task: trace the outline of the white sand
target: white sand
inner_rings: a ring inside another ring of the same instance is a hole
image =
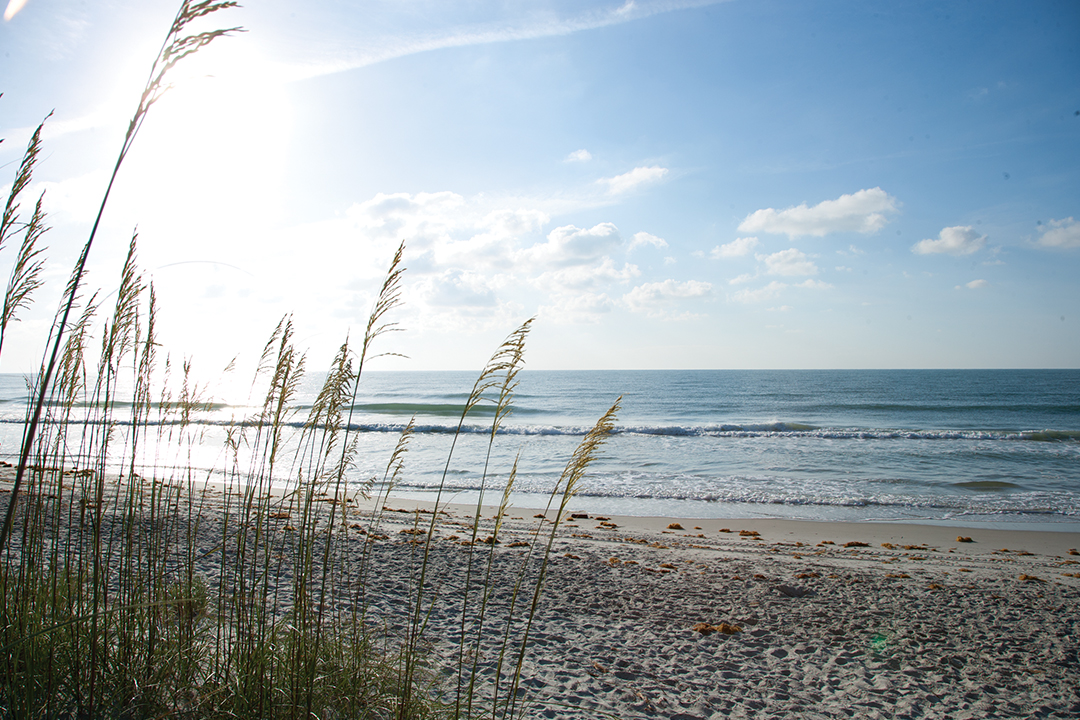
[[[1080,575],[1080,534],[946,528],[938,526],[820,523],[773,520],[700,520],[593,516],[572,520],[561,528],[531,636],[523,677],[530,718],[805,718],[1080,718]],[[430,504],[390,499],[382,523],[386,539],[375,542],[377,575],[366,588],[371,620],[393,634],[400,631],[408,605],[408,576],[418,547],[404,531],[431,518],[412,511]],[[429,580],[440,599],[427,632],[434,652],[446,658],[456,652],[464,562],[473,508],[450,505],[438,519]],[[532,511],[512,510],[495,555],[494,591],[488,624],[492,626],[511,600],[514,579],[529,548],[510,544],[527,541],[539,522]],[[483,644],[478,660],[482,676],[490,677],[497,659],[495,638]],[[374,508],[361,502],[349,510],[359,529]],[[697,623],[735,626],[733,633],[695,631]],[[212,512],[221,493],[210,487],[206,512]],[[486,535],[494,510],[485,507],[481,536]],[[355,531],[358,549],[367,537]],[[221,538],[203,538],[208,547]],[[486,557],[486,545],[474,557]]]
[[[564,529],[544,594],[526,673],[534,704],[528,717],[601,717],[601,711],[623,718],[803,717],[959,718],[1080,717],[1080,557],[1068,553],[1080,546],[1080,534],[945,528],[936,526],[609,517],[614,528],[593,518],[574,520]],[[692,628],[698,623],[735,625],[740,632],[703,635]],[[535,521],[523,510],[524,519],[511,523],[507,544]],[[457,516],[471,516],[470,508],[454,508]],[[674,521],[684,529],[666,529]]]

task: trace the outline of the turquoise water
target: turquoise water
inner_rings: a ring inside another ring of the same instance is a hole
[[[575,501],[578,508],[617,514],[657,514],[687,517],[782,517],[821,520],[913,521],[1080,530],[1080,370],[730,371],[523,371],[513,412],[495,441],[491,463],[498,491],[515,456],[520,456],[514,503],[526,507],[541,506],[575,446],[595,420],[621,395],[618,426]],[[475,378],[469,373],[385,372],[365,375],[354,415],[360,445],[355,480],[381,476],[402,427],[414,416],[417,428],[398,493],[428,498],[439,485],[460,410]],[[467,421],[444,484],[458,501],[472,501],[480,490],[491,414],[483,406]],[[0,375],[0,456],[15,449],[26,395],[20,377]],[[224,421],[251,413],[251,407],[223,404],[201,417],[207,430],[205,453],[194,456],[209,469],[219,457]],[[318,378],[313,376],[298,400],[302,406],[314,397]]]

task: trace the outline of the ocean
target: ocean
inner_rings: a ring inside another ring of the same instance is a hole
[[[364,375],[353,416],[359,447],[350,482],[379,484],[402,429],[414,417],[415,429],[395,496],[431,499],[442,483],[445,499],[473,503],[484,487],[486,501],[497,503],[510,468],[518,462],[512,502],[519,509],[543,507],[561,471],[585,433],[621,395],[617,426],[574,499],[574,509],[606,514],[906,522],[1080,531],[1080,370],[852,370],[524,371],[520,375],[513,408],[488,452],[492,411],[484,404],[467,418],[447,470],[447,459],[464,402],[476,377],[464,372],[373,372]],[[220,473],[226,424],[254,413],[253,406],[220,403],[197,417],[205,435],[191,462],[208,475]],[[0,458],[12,461],[19,439],[27,392],[21,375],[0,375]],[[322,379],[312,374],[300,390],[294,424],[298,429]],[[489,479],[482,482],[486,459]]]

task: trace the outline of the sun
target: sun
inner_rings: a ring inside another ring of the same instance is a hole
[[[226,42],[176,68],[179,72],[169,77],[171,87],[150,112],[133,149],[131,175],[140,181],[125,186],[140,214],[139,224],[186,225],[197,220],[205,235],[215,229],[257,226],[259,219],[274,215],[281,203],[293,117],[288,89],[271,63],[263,61],[251,43]]]

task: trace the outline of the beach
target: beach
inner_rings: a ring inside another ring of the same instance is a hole
[[[776,520],[721,521],[591,515],[571,519],[560,531],[524,674],[532,705],[528,717],[557,718],[605,717],[694,719],[727,717],[898,718],[1075,717],[1080,710],[1080,559],[1077,533],[974,530],[932,526],[803,522]],[[503,545],[527,538],[534,519],[512,513]],[[444,546],[471,509],[454,506],[438,525]],[[414,513],[387,513],[406,530]],[[499,552],[509,557],[524,550],[505,547]],[[395,511],[414,508],[391,502]]]
[[[1080,534],[900,524],[735,520],[610,516],[575,511],[561,518],[520,673],[527,718],[663,718],[687,720],[735,717],[868,718],[1069,718],[1080,714]],[[391,498],[372,500],[353,494],[343,501],[354,554],[368,547],[373,566],[389,569],[369,575],[364,588],[368,624],[389,639],[402,635],[407,624],[409,588],[433,514],[432,504]],[[475,506],[440,504],[429,549],[428,585],[434,601],[424,638],[436,666],[454,665],[462,623],[459,606]],[[499,648],[498,616],[513,599],[514,583],[531,549],[542,547],[555,513],[510,507],[494,548],[488,635],[474,652],[481,684],[495,673]],[[220,535],[216,529],[230,489],[210,483],[190,496],[198,502],[200,572],[213,578]],[[484,507],[477,538],[492,532],[496,508]],[[490,546],[476,542],[473,557],[487,559]],[[10,469],[0,486],[5,501],[10,492]],[[275,523],[282,532],[291,521],[285,513]]]

